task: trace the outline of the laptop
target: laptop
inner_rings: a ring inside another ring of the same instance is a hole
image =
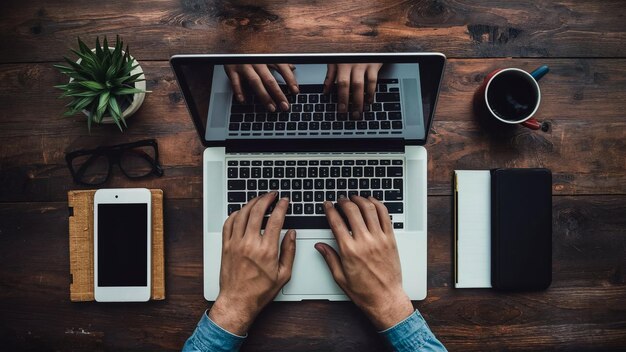
[[[291,279],[278,294],[275,301],[326,300],[349,300],[334,281],[322,257],[314,248],[314,243],[323,242],[337,249],[336,242],[325,218],[322,204],[326,199],[334,202],[341,196],[361,195],[375,197],[387,205],[393,225],[400,255],[404,289],[412,300],[423,300],[427,293],[427,154],[424,146],[432,122],[446,57],[439,53],[377,53],[372,54],[180,55],[173,56],[170,61],[200,139],[206,148],[203,155],[203,218],[204,294],[205,300],[214,301],[219,293],[219,276],[221,257],[221,229],[226,218],[252,198],[274,190],[291,199],[281,238],[290,227],[297,230],[297,250]],[[328,67],[342,63],[381,63],[373,103],[365,105],[359,120],[337,110],[337,87],[324,94],[323,85]],[[225,68],[249,64],[266,64],[289,103],[288,111],[269,111],[247,84],[243,82],[245,98],[243,102],[236,100]],[[291,94],[275,64],[290,63],[299,86],[299,94]]]

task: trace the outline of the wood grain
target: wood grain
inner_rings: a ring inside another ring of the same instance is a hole
[[[428,298],[416,304],[435,333],[450,350],[484,351],[497,350],[542,350],[554,348],[584,350],[597,349],[600,340],[604,349],[623,347],[626,340],[625,273],[623,230],[626,224],[626,196],[554,197],[553,232],[553,285],[544,292],[510,294],[480,289],[453,290],[450,255],[452,235],[450,196],[429,197]],[[73,303],[69,302],[69,281],[66,203],[0,203],[0,312],[0,339],[7,350],[127,350],[178,350],[189,335],[203,311],[210,305],[202,299],[202,221],[200,200],[174,200],[165,198],[165,233],[167,297],[166,301],[135,304],[104,304],[92,302]],[[382,342],[364,316],[349,302],[272,303],[255,323],[243,351],[301,350],[306,351],[381,351]]]
[[[12,49],[0,52],[0,62],[59,61],[78,35],[90,41],[98,35],[121,35],[128,41],[135,56],[148,60],[166,60],[171,54],[186,53],[265,52],[349,52],[442,51],[453,57],[591,57],[596,56],[623,57],[625,53],[626,30],[623,25],[625,10],[622,1],[543,1],[521,0],[513,3],[490,0],[481,1],[423,0],[410,1],[386,0],[373,2],[333,1],[310,2],[305,0],[286,2],[277,0],[249,1],[225,1],[195,0],[127,2],[119,0],[91,6],[78,0],[46,2],[10,0],[0,4],[0,47]]]
[[[429,154],[429,194],[450,195],[450,178],[453,169],[481,169],[497,167],[547,167],[553,169],[555,181],[554,194],[626,194],[626,160],[622,157],[626,135],[626,98],[623,88],[626,83],[626,60],[495,60],[451,60],[446,73],[433,127],[427,147]],[[150,62],[145,65],[148,73],[148,87],[152,90],[140,111],[129,120],[130,129],[120,134],[114,126],[99,126],[87,135],[83,117],[60,118],[64,102],[56,98],[57,93],[51,87],[62,79],[49,65],[0,65],[0,104],[7,107],[0,119],[0,137],[6,142],[0,153],[0,201],[61,201],[69,189],[81,188],[73,184],[64,160],[64,153],[73,150],[148,138],[157,138],[166,175],[162,178],[131,182],[118,175],[106,186],[112,187],[138,185],[164,189],[171,198],[201,198],[201,157],[203,148],[198,139],[173,76],[167,64],[162,62]],[[516,66],[532,70],[540,62],[547,62],[553,70],[542,82],[544,97],[539,116],[551,126],[549,132],[533,132],[520,128],[495,135],[483,127],[472,111],[472,96],[486,73],[498,67]],[[19,92],[27,90],[42,104],[29,104]],[[41,106],[45,106],[46,115],[42,116]]]
[[[626,242],[626,160],[624,156],[626,133],[626,8],[622,0],[495,1],[443,0],[320,1],[239,0],[111,1],[107,2],[8,0],[0,2],[0,140],[0,351],[40,351],[179,350],[208,304],[202,297],[202,148],[187,113],[184,103],[166,59],[177,53],[371,52],[440,51],[449,57],[435,120],[428,144],[428,299],[415,303],[435,333],[451,351],[512,351],[545,350],[606,351],[626,350]],[[132,304],[69,303],[68,230],[66,192],[74,188],[63,158],[66,151],[145,138],[157,138],[166,176],[134,183],[117,174],[107,186],[161,188],[166,192],[164,205],[167,297],[166,301]],[[545,292],[511,294],[486,290],[454,290],[452,280],[451,172],[455,169],[484,169],[494,167],[548,167],[554,172],[553,203],[553,285]],[[144,67],[151,92],[123,135],[112,126],[99,127],[87,135],[84,117],[60,118],[65,102],[56,98],[60,93],[51,87],[67,79],[51,67],[74,47],[78,36],[90,43],[98,36],[120,34]],[[295,302],[270,305],[256,321],[243,351],[382,351],[385,346],[367,320],[350,302]],[[519,129],[494,132],[477,119],[472,108],[472,96],[486,74],[495,68],[514,67],[530,70],[542,64],[550,65],[551,72],[541,80],[542,102],[537,116],[549,126],[547,133]]]

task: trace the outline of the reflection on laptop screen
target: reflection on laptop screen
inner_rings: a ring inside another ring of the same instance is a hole
[[[194,120],[201,125],[207,143],[243,139],[315,139],[396,138],[424,143],[431,120],[442,71],[442,60],[433,62],[441,66],[425,69],[432,57],[418,57],[397,59],[405,62],[390,62],[394,57],[363,56],[354,58],[359,63],[346,63],[342,61],[327,63],[320,57],[307,60],[307,56],[289,57],[283,62],[272,62],[267,58],[253,57],[247,62],[245,55],[234,60],[222,57],[173,59],[172,62]],[[366,59],[380,59],[380,62],[362,61]]]

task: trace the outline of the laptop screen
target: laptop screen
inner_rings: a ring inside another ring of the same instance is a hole
[[[401,141],[406,144],[425,144],[433,116],[445,60],[442,54],[347,54],[343,55],[301,54],[297,55],[179,55],[172,57],[171,62],[193,120],[204,145],[217,146],[253,143],[258,146],[263,144],[286,145],[305,140],[308,145],[327,145],[329,141],[359,145],[375,139]]]

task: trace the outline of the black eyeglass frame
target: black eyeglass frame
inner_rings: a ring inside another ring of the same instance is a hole
[[[108,181],[111,175],[113,165],[117,164],[119,168],[126,177],[130,179],[139,179],[154,175],[161,177],[164,173],[159,161],[158,146],[155,139],[148,139],[139,141],[110,146],[101,146],[94,149],[86,150],[83,149],[67,153],[65,158],[73,179],[78,184],[91,186],[104,184]],[[154,158],[142,151],[139,155],[151,164],[152,168],[146,175],[137,176],[129,175],[120,164],[120,158],[123,153],[139,147],[152,147],[154,150]],[[90,164],[101,156],[107,157],[108,161],[108,172],[106,177],[102,182],[90,183],[82,181],[84,173]],[[76,171],[71,163],[75,158],[86,155],[92,155]]]

